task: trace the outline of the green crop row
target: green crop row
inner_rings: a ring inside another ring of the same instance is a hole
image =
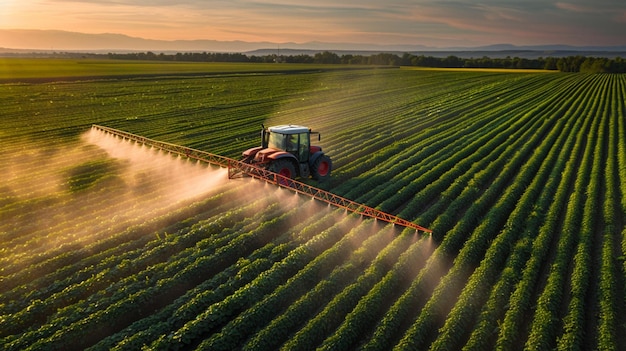
[[[570,136],[570,141],[575,149],[568,148],[565,150],[571,150],[565,170],[560,178],[555,197],[548,210],[544,222],[539,231],[532,246],[531,256],[514,291],[509,300],[510,308],[506,313],[499,331],[496,348],[502,350],[509,349],[524,339],[520,334],[524,331],[524,319],[527,315],[533,301],[533,292],[540,279],[539,275],[542,265],[546,260],[552,246],[553,237],[557,236],[556,230],[565,209],[573,182],[578,170],[579,159],[582,152],[583,145],[582,141],[589,125],[589,120],[578,119],[575,125],[580,126],[584,121],[587,126],[572,129],[576,136]]]
[[[574,121],[570,120],[568,124],[574,124],[574,127],[566,126],[555,145],[564,145],[560,147],[551,148],[546,164],[556,162],[552,168],[541,167],[539,173],[542,174],[550,170],[547,180],[541,177],[536,177],[531,188],[537,191],[542,185],[539,181],[545,181],[545,191],[541,191],[539,201],[531,209],[532,213],[527,213],[525,217],[526,223],[515,225],[507,226],[506,231],[523,231],[522,237],[518,240],[503,269],[488,298],[465,346],[465,350],[494,348],[499,326],[496,321],[502,320],[515,285],[521,281],[523,268],[530,258],[534,241],[545,245],[547,243],[538,241],[539,228],[554,199],[561,180],[560,175],[565,172],[567,158],[560,157],[562,153],[571,154],[573,149],[577,127],[582,124],[582,120],[578,119]],[[476,304],[457,304],[459,309],[468,308],[477,308]],[[464,287],[464,293],[469,294],[468,298],[481,298],[478,295],[474,297],[470,288]],[[484,270],[490,268],[486,264]],[[439,338],[445,337],[444,332]],[[529,197],[532,192],[527,192]]]
[[[348,285],[356,276],[364,266],[368,264],[378,252],[381,246],[385,246],[389,234],[382,230],[375,235],[363,242],[363,246],[352,253],[348,261],[335,268],[326,279],[319,281],[316,286],[303,295],[296,301],[288,306],[290,307],[274,319],[256,334],[244,345],[243,349],[266,350],[272,350],[277,348],[286,341],[290,333],[300,328],[305,321],[310,318],[312,314]],[[398,239],[398,245],[387,245],[371,265],[375,266],[384,258],[398,255],[396,251],[405,248],[405,236]]]
[[[397,259],[397,263],[371,288],[367,294],[361,298],[353,310],[345,316],[344,320],[334,333],[327,337],[318,349],[326,350],[351,349],[363,342],[363,338],[391,304],[390,298],[396,297],[398,292],[408,285],[421,265],[425,262],[430,253],[430,238],[422,238],[419,243],[414,244]],[[371,266],[376,269],[371,273],[380,274],[384,273],[379,267]],[[369,269],[365,274],[370,273]]]
[[[585,195],[584,212],[581,224],[578,245],[573,260],[573,265],[571,274],[570,291],[568,311],[563,320],[563,333],[558,339],[557,347],[561,350],[584,349],[583,340],[584,330],[589,318],[585,306],[585,302],[590,291],[593,279],[591,278],[595,270],[592,258],[594,250],[592,246],[596,236],[594,232],[597,225],[597,218],[601,216],[596,204],[601,202],[599,197],[602,185],[602,172],[606,147],[604,136],[607,133],[597,133],[591,132],[595,139],[589,140],[590,145],[596,145],[592,158],[591,172]],[[598,131],[607,131],[608,123],[607,113],[602,113]],[[601,104],[607,100],[596,98],[595,104],[591,107],[593,111],[603,110]]]
[[[465,285],[455,305],[450,312],[444,324],[439,331],[439,335],[431,347],[436,350],[448,347],[460,348],[479,310],[485,303],[499,275],[502,271],[507,257],[514,255],[511,251],[518,247],[511,244],[520,241],[520,236],[530,234],[524,228],[526,222],[536,208],[538,199],[541,194],[549,198],[554,192],[556,185],[549,183],[549,176],[559,169],[554,166],[562,149],[568,129],[558,125],[545,139],[528,162],[523,171],[519,173],[519,178],[526,177],[533,180],[523,191],[517,201],[508,201],[509,204],[517,203],[514,209],[506,209],[506,202],[503,201],[502,206],[494,206],[494,210],[498,209],[509,215],[503,230],[498,234],[489,246],[482,260]],[[518,186],[519,193],[525,185],[524,179],[516,179],[511,189]],[[484,221],[475,231],[485,232],[493,226]],[[519,248],[524,251],[530,240],[524,240]],[[465,265],[476,266],[475,262],[470,262]],[[471,239],[465,247],[470,248]],[[458,257],[464,257],[462,251]]]
[[[600,121],[599,117],[594,116],[592,120],[593,124],[585,142],[586,146],[572,195],[570,196],[567,208],[566,216],[555,259],[551,265],[546,284],[537,301],[537,307],[530,328],[530,332],[525,346],[530,349],[540,349],[554,347],[559,332],[561,317],[560,310],[563,297],[566,293],[566,281],[575,249],[576,244],[579,240],[578,236],[584,211],[583,211],[586,186],[589,180],[594,151],[595,141]]]
[[[200,344],[201,348],[216,350],[231,350],[239,344],[241,338],[246,338],[255,333],[279,314],[283,313],[300,297],[317,285],[318,281],[326,279],[333,267],[342,265],[354,249],[351,242],[355,241],[362,241],[366,239],[362,237],[364,232],[360,230],[361,226],[356,226],[331,247],[323,251],[309,248],[316,257],[279,287],[234,319],[219,332],[206,339]]]
[[[318,314],[313,317],[302,328],[295,332],[292,338],[283,344],[281,348],[285,350],[295,349],[314,349],[316,345],[322,343],[331,333],[335,329],[343,323],[346,317],[362,296],[373,288],[377,290],[376,286],[383,286],[391,284],[397,284],[402,271],[406,270],[406,262],[416,257],[421,251],[417,245],[410,246],[410,251],[406,251],[409,237],[405,236],[395,240],[386,247],[372,263],[358,278],[335,295]],[[397,264],[390,268],[388,259],[397,257]],[[358,307],[353,311],[359,311]]]
[[[618,139],[619,135],[617,127],[617,115],[609,116],[607,136],[608,141],[607,150],[607,160],[605,164],[604,173],[605,184],[604,203],[602,207],[602,217],[604,224],[604,228],[601,259],[599,290],[600,298],[599,308],[600,310],[597,343],[597,350],[618,350],[617,335],[618,326],[616,324],[619,312],[618,293],[615,282],[619,275],[618,265],[615,248],[619,242],[619,234],[617,215],[619,206],[616,206],[619,192],[619,175],[617,171]],[[611,91],[616,92],[615,87]]]
[[[65,307],[61,308],[49,317],[49,325],[52,329],[46,326],[24,333],[21,338],[9,344],[10,347],[21,347],[32,342],[34,337],[37,341],[37,345],[55,344],[61,335],[54,337],[55,325],[60,325],[54,320],[62,320],[67,327],[63,334],[85,333],[84,324],[108,323],[112,326],[119,326],[119,322],[114,316],[121,318],[126,313],[139,313],[141,306],[149,302],[150,297],[158,296],[168,289],[174,287],[177,282],[192,279],[193,272],[203,268],[208,274],[207,267],[218,269],[220,260],[227,260],[228,253],[227,248],[241,249],[242,243],[250,239],[240,235],[235,241],[227,237],[222,240],[218,237],[210,237],[204,241],[212,241],[209,245],[203,243],[202,250],[194,247],[178,252],[179,258],[171,261],[148,265],[146,269],[137,272],[132,266],[137,265],[142,266],[142,260],[150,259],[150,252],[146,252],[145,256],[132,261],[123,261],[120,265],[128,265],[128,269],[119,265],[103,271],[91,283],[88,279],[85,284],[78,284],[76,291],[82,294],[87,293],[89,298],[80,300],[75,303],[69,301]],[[45,305],[52,304],[53,311],[58,308],[56,304],[58,300],[73,299],[72,290],[67,289],[43,301],[39,301],[35,307],[31,306],[24,311],[34,318],[40,318],[39,313],[45,313]],[[203,255],[220,247],[225,251],[222,255],[213,255],[210,260],[200,259]],[[14,314],[13,318],[20,318],[20,314]],[[112,284],[107,284],[106,279],[111,279]],[[105,284],[99,284],[101,280],[105,280]],[[72,340],[64,336],[63,340]],[[90,317],[84,320],[85,314]],[[99,287],[105,287],[101,291]],[[217,225],[215,229],[220,230]],[[229,242],[228,246],[223,244]],[[88,291],[93,288],[93,292]]]
[[[221,211],[229,209],[219,203],[225,200],[234,200],[227,191],[209,198],[193,207],[189,207],[153,218],[143,224],[129,227],[125,230],[74,251],[66,251],[42,262],[31,263],[30,266],[22,267],[22,271],[11,274],[5,277],[3,288],[8,288],[19,286],[19,289],[8,290],[3,292],[2,301],[17,301],[22,293],[21,289],[28,288],[33,291],[29,296],[35,299],[44,297],[82,281],[91,275],[95,266],[99,270],[115,265],[124,260],[132,260],[163,243],[155,239],[153,228],[164,228],[164,232],[175,231],[180,219],[185,219],[189,225],[193,222],[193,217],[209,218],[213,216],[218,216],[215,226],[231,225],[227,218]],[[40,277],[32,280],[28,272],[39,272]],[[197,231],[193,227],[189,234],[196,235],[203,235],[201,231]],[[246,216],[246,207],[242,207],[237,213]],[[247,207],[248,214],[255,209]],[[176,224],[168,226],[174,220]],[[99,254],[91,254],[97,250]],[[205,226],[201,223],[196,226]]]
[[[340,225],[335,225],[301,246],[291,251],[285,259],[277,263],[269,270],[264,272],[255,279],[221,301],[210,306],[205,310],[172,334],[158,340],[151,346],[156,349],[169,348],[176,348],[184,345],[200,337],[212,334],[218,328],[223,328],[240,314],[250,308],[280,286],[281,282],[285,281],[302,269],[313,259],[322,252],[340,237]],[[223,347],[232,348],[231,344],[224,344]]]
[[[219,233],[225,224],[232,220],[231,228],[237,228],[236,222],[244,220],[243,209],[226,214],[222,213],[190,229],[186,229],[182,236],[175,235],[171,236],[172,240],[158,240],[153,248],[149,249],[145,247],[137,252],[131,251],[126,255],[118,254],[90,267],[88,271],[92,270],[94,266],[101,273],[89,276],[85,272],[86,268],[81,272],[76,272],[69,276],[69,281],[62,282],[64,289],[47,289],[31,295],[32,299],[29,305],[21,306],[22,310],[12,313],[10,318],[5,319],[6,325],[2,325],[2,330],[8,334],[21,329],[24,330],[26,326],[36,326],[39,319],[43,316],[51,315],[59,309],[79,302],[104,289],[108,288],[127,277],[137,274],[155,265],[163,264],[162,259],[181,253],[187,257],[195,245],[202,245],[207,249],[209,241],[215,247],[222,246],[231,239],[224,230]],[[57,276],[65,276],[68,272],[61,272]],[[207,237],[211,233],[217,233]]]
[[[440,307],[444,301],[453,301],[454,295],[458,293],[459,287],[466,284],[465,278],[469,273],[471,269],[481,263],[477,260],[482,257],[486,259],[492,258],[495,262],[490,262],[487,267],[497,270],[505,256],[505,251],[485,256],[484,252],[489,248],[495,250],[504,250],[509,248],[508,243],[514,241],[515,237],[506,239],[506,232],[514,236],[520,234],[516,230],[497,233],[505,224],[512,225],[512,221],[507,222],[507,216],[513,214],[513,210],[531,211],[527,208],[533,200],[526,202],[520,200],[521,194],[529,187],[549,149],[545,147],[541,147],[541,143],[552,146],[561,129],[545,123],[537,123],[536,127],[531,127],[527,129],[533,132],[522,147],[514,152],[508,164],[504,165],[500,173],[472,208],[480,211],[483,202],[498,199],[494,205],[490,205],[491,209],[482,219],[480,224],[471,229],[480,212],[468,211],[470,218],[463,217],[453,229],[451,234],[457,232],[463,233],[473,232],[457,256],[453,268],[442,280],[421,312],[419,317],[400,342],[399,347],[424,347],[419,343],[427,341],[435,323],[441,319],[441,314],[448,313]],[[444,241],[439,249],[444,250],[455,250],[444,245],[451,241]],[[493,238],[497,234],[507,245],[499,246],[500,241]],[[455,337],[463,336],[459,329],[455,329],[453,333]],[[508,182],[512,184],[502,193],[503,185]],[[486,168],[485,172],[497,175]],[[461,322],[469,323],[469,320],[462,319]],[[525,168],[519,171],[523,163]],[[480,188],[480,183],[473,183]]]
[[[277,245],[271,243],[257,250],[245,259],[241,258],[228,268],[218,274],[224,277],[218,281],[219,285],[211,289],[213,279],[199,285],[180,298],[174,303],[169,305],[158,313],[137,321],[126,328],[137,333],[137,338],[126,338],[127,331],[123,330],[113,335],[105,342],[101,342],[94,346],[94,349],[110,349],[113,342],[116,348],[124,349],[130,345],[149,345],[166,336],[173,330],[179,329],[189,322],[193,320],[208,307],[221,301],[255,279],[258,275],[269,269],[274,264],[288,255],[295,243],[288,241],[289,232],[285,232],[278,241],[286,240],[286,243]],[[315,226],[308,226],[304,223],[306,231],[314,231],[319,229],[319,222],[329,226],[332,221],[325,220],[317,222]],[[311,217],[313,221],[319,220],[319,217]],[[169,345],[176,345],[172,341]]]
[[[354,69],[300,73],[153,77],[32,84],[0,84],[0,160],[10,181],[0,187],[0,349],[251,349],[259,350],[324,349],[456,349],[585,348],[614,349],[623,342],[624,272],[626,193],[625,75],[597,75]],[[333,159],[333,179],[321,186],[335,193],[431,227],[434,235],[423,238],[409,230],[358,218],[266,183],[236,179],[219,181],[207,196],[174,203],[168,195],[201,181],[189,172],[181,181],[168,180],[182,160],[176,160],[169,168],[147,167],[150,178],[129,180],[123,172],[133,161],[116,161],[80,136],[94,122],[153,138],[237,158],[244,149],[258,145],[260,124],[302,124],[322,133],[320,144]],[[135,192],[135,199],[121,196]]]

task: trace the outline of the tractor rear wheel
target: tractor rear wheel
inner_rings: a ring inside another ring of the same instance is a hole
[[[295,169],[293,163],[288,160],[280,159],[275,161],[270,165],[269,170],[282,176],[286,178],[290,178],[291,179],[295,178],[296,174]],[[287,183],[283,178],[278,181],[282,184]]]
[[[311,168],[311,172],[314,179],[320,181],[326,180],[330,178],[332,166],[332,162],[330,158],[325,155],[321,155],[316,159]]]

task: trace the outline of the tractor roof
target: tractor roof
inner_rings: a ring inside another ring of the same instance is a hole
[[[309,132],[309,128],[303,126],[297,125],[280,125],[276,126],[273,126],[268,128],[270,132],[274,132],[284,134],[292,134],[305,133]]]

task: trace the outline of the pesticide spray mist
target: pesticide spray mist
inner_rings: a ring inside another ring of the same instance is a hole
[[[5,274],[69,251],[75,251],[111,237],[133,226],[137,226],[160,217],[219,191],[228,181],[226,170],[189,160],[176,157],[143,145],[131,143],[95,130],[89,130],[74,144],[45,148],[32,144],[11,160],[2,189],[0,236],[3,246],[0,252],[0,264]]]
[[[33,151],[34,157],[16,158],[5,193],[10,190],[14,211],[2,211],[3,220],[0,226],[0,238],[3,244],[0,253],[1,273],[7,275],[66,252],[84,249],[97,250],[97,244],[136,226],[141,226],[157,218],[166,217],[177,210],[200,203],[211,196],[234,191],[237,196],[230,196],[228,202],[221,204],[226,212],[243,206],[254,207],[251,213],[268,214],[267,209],[279,205],[281,213],[296,212],[289,216],[289,228],[295,228],[310,218],[337,217],[335,223],[344,223],[346,234],[356,227],[367,228],[359,225],[360,219],[344,221],[346,214],[334,207],[262,181],[248,178],[229,180],[226,169],[173,155],[140,143],[131,142],[107,133],[92,129],[84,134],[78,142],[54,153]],[[379,230],[378,226],[370,226],[371,233],[359,237],[363,240]],[[356,250],[361,244],[359,240],[352,244]],[[293,232],[294,238],[300,234]]]
[[[106,152],[108,156],[118,161],[121,167],[119,175],[130,191],[133,196],[147,195],[148,197],[163,203],[158,206],[171,204],[204,196],[226,182],[227,176],[226,170],[222,168],[211,167],[198,161],[174,156],[166,152],[138,143],[130,142],[113,135],[95,130],[91,130],[82,137],[86,142],[97,146]]]

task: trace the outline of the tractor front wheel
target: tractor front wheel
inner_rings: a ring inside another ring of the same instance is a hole
[[[313,178],[316,180],[321,181],[327,180],[331,176],[332,163],[329,157],[325,155],[321,155],[316,159],[311,168]]]
[[[293,165],[290,161],[284,159],[280,159],[275,161],[270,165],[269,170],[282,176],[291,179],[295,178],[296,174],[295,169]],[[279,179],[279,183],[286,185],[289,183],[284,179]]]

